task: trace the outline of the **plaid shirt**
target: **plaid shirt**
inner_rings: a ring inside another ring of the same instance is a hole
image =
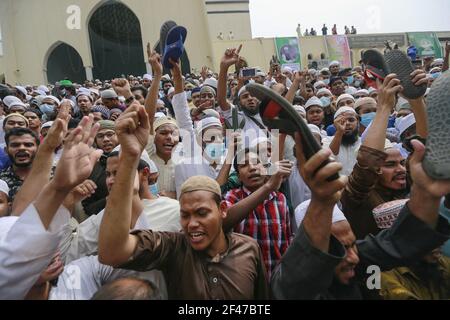
[[[289,211],[286,198],[281,192],[272,192],[267,199],[251,212],[248,215],[241,223],[234,228],[235,232],[247,235],[256,239],[261,249],[268,276],[268,280],[270,281],[271,274],[277,264],[290,245],[293,236],[291,230],[289,215]],[[252,194],[250,191],[244,187],[230,190],[225,197],[225,201],[228,208],[232,207],[236,203]]]

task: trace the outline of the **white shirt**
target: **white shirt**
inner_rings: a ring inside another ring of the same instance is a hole
[[[8,231],[4,234],[0,234],[0,299],[23,299],[38,279],[42,271],[45,270],[58,249],[58,245],[62,237],[63,229],[70,217],[69,211],[62,207],[58,210],[53,219],[48,230],[45,229],[38,213],[34,205],[30,205],[22,214]]]
[[[309,188],[304,181],[298,170],[296,160],[292,170],[291,176],[290,174],[289,179],[289,184],[291,200],[292,207],[295,208],[302,203],[307,200],[311,199],[311,192]]]
[[[345,146],[341,143],[339,154],[335,157],[336,161],[342,164],[343,168],[340,173],[341,175],[350,176],[353,170],[353,169],[357,162],[357,155],[362,143],[360,138],[358,138],[357,142],[349,146]],[[323,140],[323,146],[329,148],[330,145],[334,137],[328,137]]]
[[[134,230],[145,229],[150,229],[154,231],[168,231],[178,232],[181,230],[180,221],[180,209],[178,201],[165,197],[161,197],[155,200],[142,199],[143,210],[136,223]],[[83,257],[97,254],[98,250],[98,237],[101,223],[105,210],[103,210],[98,214],[90,217],[78,226],[74,233],[67,235],[70,239],[70,245],[65,253],[61,251],[61,256],[62,260],[68,263]]]

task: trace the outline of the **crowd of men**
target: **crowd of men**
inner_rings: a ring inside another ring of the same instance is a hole
[[[450,181],[431,179],[422,167],[425,148],[419,137],[426,138],[430,129],[426,120],[426,95],[410,100],[402,96],[403,87],[395,74],[390,75],[376,88],[367,86],[362,67],[344,68],[335,60],[326,69],[297,71],[272,65],[268,74],[260,70],[251,78],[243,78],[231,69],[240,65],[242,47],[227,49],[221,60],[219,74],[203,67],[201,75],[182,74],[179,61],[171,61],[171,73],[164,75],[160,55],[149,49],[147,57],[154,73],[104,81],[96,80],[78,84],[65,80],[46,86],[0,86],[0,248],[0,298],[5,299],[359,299],[450,299],[450,227]],[[280,94],[293,105],[323,149],[310,159],[305,159],[300,136],[287,136],[267,129],[259,112],[260,101],[247,90],[248,83],[261,84]],[[435,59],[413,72],[410,77],[415,85],[430,85],[448,71],[450,48],[447,44],[445,59]],[[368,278],[379,270],[378,283],[370,287]],[[330,183],[327,178],[338,172],[341,177]],[[336,160],[322,165],[329,158]]]

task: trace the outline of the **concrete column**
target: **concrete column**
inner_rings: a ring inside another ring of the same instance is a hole
[[[93,77],[93,73],[92,69],[94,69],[90,66],[85,66],[86,78],[86,79],[91,81],[94,80]]]

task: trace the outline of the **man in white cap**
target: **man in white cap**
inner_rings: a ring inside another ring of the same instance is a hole
[[[355,98],[351,95],[346,93],[339,96],[336,101],[337,109],[338,109],[345,106],[352,107],[354,107],[355,102]]]
[[[8,108],[8,112],[9,114],[13,113],[17,113],[22,114],[24,113],[27,107],[20,99],[14,96],[8,96],[3,99],[3,104]]]
[[[335,120],[334,125],[337,130],[335,136],[324,139],[324,147],[329,147],[332,151],[337,161],[343,165],[343,170],[339,173],[348,177],[352,172],[357,160],[356,158],[361,144],[361,139],[359,136],[359,123],[356,111],[351,107],[341,107],[335,114]]]
[[[144,74],[142,80],[143,78],[142,82],[143,86],[148,89],[150,88],[153,80],[153,77],[149,74]]]
[[[123,107],[120,103],[119,97],[117,93],[113,90],[112,89],[108,89],[101,92],[101,97],[103,105],[110,110],[116,108],[122,109],[123,111]]]
[[[320,99],[315,96],[314,96],[307,101],[305,105],[306,115],[306,119],[309,124],[313,124],[319,127],[323,132],[324,136],[326,136],[326,131],[325,133],[322,129],[324,126],[323,121],[324,123],[324,112],[322,103]]]
[[[340,62],[338,61],[332,61],[329,65],[329,70],[331,74],[331,76],[338,76],[341,68],[340,67]]]
[[[228,49],[225,53],[222,59],[221,64],[218,82],[218,103],[222,111],[222,115],[229,124],[227,126],[229,130],[235,127],[242,129],[244,141],[244,145],[248,146],[251,141],[259,137],[267,137],[268,128],[264,125],[259,113],[259,106],[260,102],[248,92],[244,86],[239,90],[237,99],[241,111],[238,112],[238,124],[233,123],[233,110],[237,106],[233,106],[227,99],[227,77],[229,68],[238,62],[240,58],[239,55],[240,49]]]

